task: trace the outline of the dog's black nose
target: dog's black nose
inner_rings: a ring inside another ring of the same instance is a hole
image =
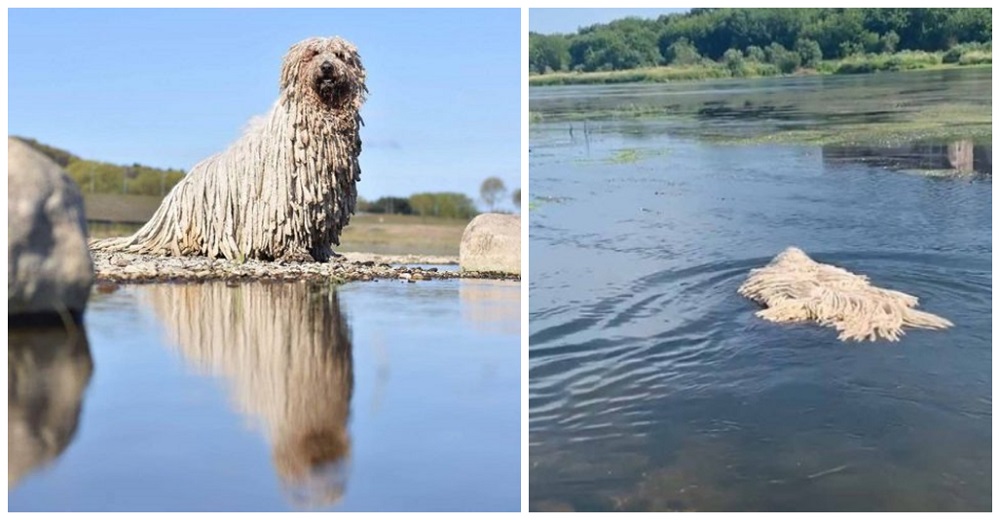
[[[324,61],[321,65],[321,71],[324,73],[329,73],[333,71],[334,67],[332,63],[328,61]]]

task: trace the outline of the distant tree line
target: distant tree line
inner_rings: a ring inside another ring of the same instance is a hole
[[[358,211],[379,214],[395,214],[467,219],[475,217],[478,213],[474,200],[462,193],[446,192],[430,193],[426,192],[412,195],[408,198],[389,196],[384,196],[372,201],[359,198],[357,207]],[[497,211],[497,205],[505,196],[507,188],[499,177],[489,177],[481,183],[480,193],[481,199],[490,211]],[[510,201],[516,208],[520,208],[520,189],[515,189]]]
[[[599,71],[622,70],[663,65],[693,65],[707,60],[724,63],[733,70],[748,62],[771,64],[785,73],[800,67],[815,68],[822,59],[840,59],[867,53],[892,53],[905,50],[934,52],[958,49],[952,61],[959,62],[962,50],[980,51],[991,46],[992,34],[991,9],[915,8],[829,8],[771,9],[728,8],[724,9],[693,9],[687,13],[664,15],[656,19],[628,18],[582,28],[574,34],[529,34],[529,65],[531,72],[540,74],[562,71]]]
[[[358,211],[379,214],[399,214],[464,219],[470,219],[478,214],[474,201],[465,194],[450,192],[440,192],[438,193],[417,193],[407,198],[401,197],[383,196],[371,202],[359,197],[357,207]]]
[[[119,165],[85,159],[79,157],[65,150],[41,143],[31,138],[17,137],[61,166],[80,187],[83,192],[163,196],[184,177],[185,171],[178,169],[161,169],[135,163],[131,165]]]
[[[81,188],[84,192],[163,196],[184,177],[185,171],[178,169],[162,169],[146,166],[136,163],[132,165],[120,165],[84,159],[64,150],[24,137],[17,137],[61,166]],[[463,193],[445,192],[419,193],[406,197],[383,196],[371,202],[359,197],[357,205],[357,211],[380,214],[399,214],[464,219],[471,219],[479,213],[473,199]],[[500,179],[491,178],[484,184],[490,187],[486,201],[492,207],[506,191]],[[515,204],[519,204],[519,192]]]

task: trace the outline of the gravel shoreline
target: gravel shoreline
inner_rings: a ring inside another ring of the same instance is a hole
[[[163,257],[124,253],[112,253],[101,251],[91,251],[97,284],[218,281],[237,282],[261,281],[284,282],[303,281],[337,283],[357,281],[399,280],[412,283],[427,280],[466,278],[520,281],[520,276],[512,274],[441,270],[433,265],[458,265],[457,257],[407,255],[384,255],[364,253],[346,253],[326,263],[267,262],[252,260],[240,263],[223,259],[212,259],[204,257]]]

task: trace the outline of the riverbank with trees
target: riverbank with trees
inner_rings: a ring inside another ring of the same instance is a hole
[[[665,15],[655,19],[628,18],[582,28],[574,34],[529,34],[530,86],[574,84],[682,81],[738,77],[742,78],[800,74],[853,74],[874,72],[991,65],[991,9],[856,9],[695,9],[682,14]]]

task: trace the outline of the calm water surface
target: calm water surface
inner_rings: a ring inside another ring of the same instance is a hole
[[[109,294],[94,294],[85,317],[86,335],[9,330],[9,510],[519,510],[520,501],[519,283],[455,280],[410,284],[393,282],[353,283],[334,289],[298,284],[129,285]]]
[[[850,78],[806,78],[663,86],[647,85],[532,89],[531,110],[543,118],[531,127],[530,428],[530,497],[532,510],[991,510],[991,175],[991,151],[955,125],[955,140],[830,146],[799,144],[721,144],[714,138],[721,134],[757,135],[783,128],[837,130],[835,125],[906,116],[909,107],[967,103],[989,114],[991,90],[989,70],[960,74],[889,74]],[[777,325],[755,318],[756,306],[735,293],[749,272],[793,244],[817,259],[869,275],[875,284],[918,295],[923,308],[957,324],[948,331],[909,331],[900,343],[840,343],[834,330],[808,325]],[[681,117],[616,118],[607,114],[640,106],[642,111],[673,110]],[[780,110],[755,110],[760,99],[780,100]],[[887,107],[885,115],[851,113],[873,104]],[[847,103],[875,92],[882,98]]]

